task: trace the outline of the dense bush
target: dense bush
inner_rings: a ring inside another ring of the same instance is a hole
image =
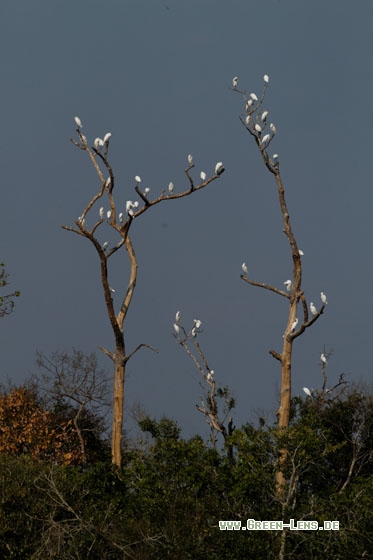
[[[5,559],[68,559],[72,558],[157,560],[186,559],[232,560],[244,558],[278,558],[282,542],[287,559],[331,558],[336,559],[368,558],[372,550],[373,538],[370,520],[372,508],[372,399],[353,391],[347,398],[327,403],[317,399],[294,399],[292,423],[286,438],[290,452],[287,467],[288,492],[281,503],[275,492],[274,477],[279,449],[284,442],[273,427],[247,425],[235,431],[226,445],[233,449],[233,453],[208,447],[198,435],[186,441],[180,435],[180,429],[170,420],[163,418],[159,422],[146,418],[140,425],[151,439],[150,443],[124,450],[121,470],[113,468],[107,455],[99,463],[96,456],[86,465],[66,465],[24,453],[10,454],[3,451],[0,455],[0,558]],[[340,531],[221,531],[218,520],[237,520],[245,524],[247,518],[258,520],[328,520],[340,520]]]

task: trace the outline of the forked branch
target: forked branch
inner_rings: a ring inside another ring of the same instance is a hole
[[[235,405],[235,400],[230,396],[227,386],[223,389],[218,389],[216,385],[215,372],[209,366],[204,353],[196,337],[201,333],[201,327],[202,323],[199,319],[195,319],[192,328],[188,331],[180,324],[181,316],[177,311],[174,326],[175,332],[173,336],[177,342],[181,345],[193,362],[203,379],[203,385],[201,384],[205,391],[204,396],[200,398],[200,404],[196,406],[197,410],[203,414],[207,423],[211,429],[211,440],[215,445],[216,439],[216,433],[221,433],[225,441],[232,434],[234,429],[232,420],[230,417],[226,428],[225,423],[229,414]],[[218,397],[224,399],[225,405],[224,416],[221,420],[219,416],[217,400]],[[230,449],[228,445],[228,453]],[[195,352],[193,351],[194,346]]]

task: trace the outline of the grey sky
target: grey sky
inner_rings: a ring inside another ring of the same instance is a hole
[[[308,300],[319,304],[320,291],[326,291],[329,302],[324,316],[296,342],[293,371],[293,394],[303,386],[318,387],[321,383],[320,354],[323,348],[335,351],[327,367],[331,384],[342,371],[353,374],[348,379],[371,381],[372,247],[371,137],[373,84],[371,24],[373,13],[372,1],[239,0],[149,1],[17,2],[2,0],[0,7],[1,89],[1,160],[0,255],[11,275],[11,288],[23,291],[13,315],[0,322],[0,379],[21,382],[33,370],[34,353],[77,348],[91,353],[100,345],[113,347],[98,277],[98,260],[89,242],[61,229],[62,224],[72,225],[99,184],[86,154],[68,142],[75,133],[74,115],[79,115],[89,141],[111,131],[110,159],[117,179],[117,200],[133,199],[134,175],[139,174],[155,195],[172,180],[177,191],[186,187],[184,171],[188,152],[193,154],[197,169],[211,174],[217,161],[223,161],[227,170],[220,180],[185,200],[157,206],[133,223],[132,234],[139,265],[138,286],[127,324],[128,350],[143,341],[159,348],[158,356],[144,350],[129,363],[126,390],[126,411],[138,400],[153,415],[165,414],[179,420],[190,435],[204,426],[194,406],[202,392],[194,366],[171,337],[174,314],[179,308],[187,327],[196,316],[203,321],[204,331],[199,339],[219,382],[228,384],[238,401],[236,424],[253,418],[257,409],[276,410],[280,369],[267,350],[280,350],[287,314],[287,303],[273,294],[249,286],[240,280],[242,260],[247,263],[251,278],[279,286],[291,275],[291,258],[282,227],[273,177],[265,170],[253,141],[238,120],[242,99],[230,90],[233,76],[239,75],[241,87],[260,94],[264,72],[271,77],[265,105],[278,131],[272,150],[278,152],[295,236],[304,252],[304,286]],[[126,287],[128,265],[124,253],[114,263],[111,284],[119,292]],[[111,363],[97,351],[101,364],[111,370]]]

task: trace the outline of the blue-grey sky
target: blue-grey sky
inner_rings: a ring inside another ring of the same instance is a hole
[[[260,94],[265,72],[271,77],[265,104],[278,131],[271,148],[279,154],[288,205],[297,242],[303,251],[304,287],[308,300],[320,304],[319,291],[326,292],[329,303],[323,317],[294,344],[293,394],[300,394],[302,386],[321,387],[320,354],[324,347],[333,353],[326,368],[331,385],[344,370],[352,381],[371,381],[372,237],[371,139],[373,83],[371,56],[373,3],[369,0],[308,1],[302,0],[203,0],[19,1],[3,0],[0,5],[1,99],[0,161],[1,165],[0,256],[12,278],[9,290],[21,289],[15,312],[0,322],[0,379],[21,383],[33,370],[35,351],[95,351],[99,345],[114,348],[99,281],[97,255],[88,241],[61,229],[62,224],[72,225],[100,185],[86,154],[70,144],[69,137],[75,135],[74,115],[80,115],[88,141],[111,131],[110,159],[116,178],[116,200],[134,199],[134,177],[137,173],[155,196],[173,180],[176,191],[186,189],[186,154],[193,153],[197,175],[201,169],[211,174],[217,161],[223,161],[227,171],[219,180],[187,199],[156,206],[133,223],[132,237],[139,264],[138,285],[126,325],[128,351],[141,342],[158,347],[158,356],[145,349],[129,362],[126,389],[126,414],[137,401],[153,416],[167,415],[181,422],[187,436],[204,429],[204,420],[194,408],[202,392],[197,371],[172,336],[173,315],[179,309],[186,327],[197,317],[204,321],[200,342],[219,383],[228,384],[237,401],[236,425],[255,418],[257,412],[275,413],[280,383],[280,365],[267,353],[270,348],[280,351],[287,315],[287,302],[274,294],[247,285],[240,279],[241,263],[246,261],[251,278],[281,287],[292,271],[290,252],[283,232],[274,179],[265,169],[253,141],[239,122],[242,99],[231,91],[232,77],[238,75],[241,87]],[[127,287],[128,265],[124,251],[113,262],[111,284],[119,295]],[[111,362],[97,350],[101,364],[111,372]],[[125,428],[131,430],[133,423],[128,417]]]

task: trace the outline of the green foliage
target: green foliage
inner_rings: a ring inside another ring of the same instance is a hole
[[[188,440],[182,439],[180,428],[170,419],[143,419],[140,427],[153,438],[150,442],[125,451],[122,468],[118,471],[111,466],[109,457],[101,462],[92,462],[84,468],[32,460],[29,456],[0,456],[0,558],[39,559],[52,558],[63,560],[72,558],[158,560],[184,559],[235,560],[243,558],[278,559],[282,535],[280,531],[220,531],[219,520],[237,520],[245,524],[247,519],[264,520],[297,520],[340,521],[340,531],[290,531],[286,533],[285,556],[288,560],[323,558],[346,560],[369,557],[373,544],[373,538],[370,520],[373,503],[372,457],[372,399],[353,390],[345,399],[330,401],[294,399],[292,424],[288,434],[280,436],[275,427],[247,425],[235,430],[224,445],[234,451],[228,457],[225,449],[210,448],[198,435]],[[286,471],[288,486],[284,501],[279,503],[274,484],[278,453],[285,443],[290,451]]]
[[[139,425],[143,432],[148,432],[154,438],[158,440],[171,440],[169,439],[178,440],[181,430],[173,421],[166,418],[162,418],[160,422],[153,420],[147,417],[139,421]]]
[[[0,454],[0,558],[5,559],[9,558],[22,560],[31,557],[38,544],[39,536],[43,529],[41,518],[46,513],[43,496],[39,492],[35,483],[47,468],[46,464],[32,460],[32,458],[24,455],[17,457]]]

